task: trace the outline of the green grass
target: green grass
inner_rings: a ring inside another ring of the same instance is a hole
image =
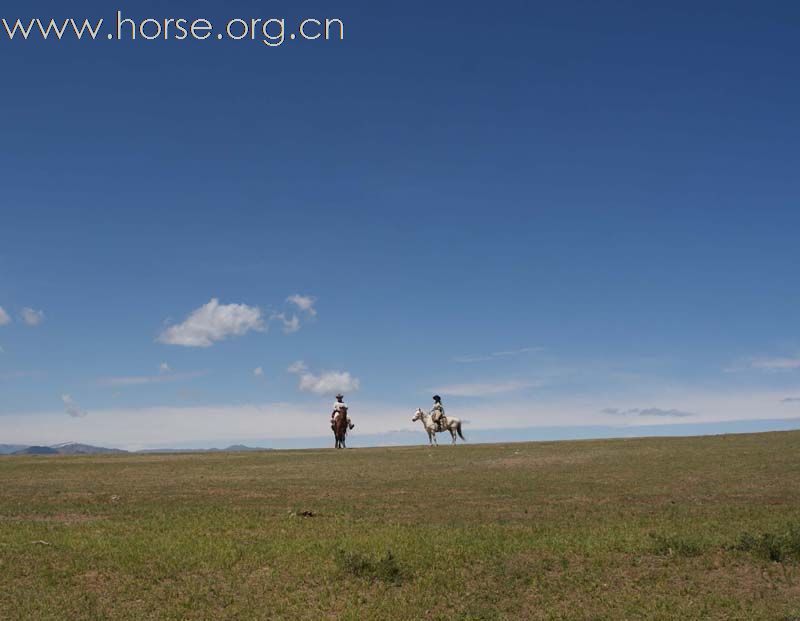
[[[713,437],[511,444],[223,454],[0,458],[0,619],[696,619],[800,619],[800,432]]]

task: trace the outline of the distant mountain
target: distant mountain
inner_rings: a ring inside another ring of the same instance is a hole
[[[62,444],[50,446],[21,446],[9,454],[18,455],[83,455],[106,454],[114,454],[127,453],[127,451],[117,449],[101,447],[71,442]],[[1,446],[12,446],[10,445],[0,445]]]
[[[15,455],[57,455],[58,451],[52,447],[42,446],[31,446],[13,453]]]
[[[274,450],[270,448],[249,447],[244,445],[232,445],[224,449],[214,448],[203,449],[201,448],[174,448],[146,449],[135,451],[138,453],[147,454],[151,454],[155,453],[159,454],[166,453],[204,453],[227,452],[246,452],[267,451]]]
[[[107,448],[71,442],[66,444],[56,445],[50,448],[55,449],[59,454],[66,455],[80,455],[103,454],[118,454],[127,453],[127,451],[121,449]]]
[[[50,446],[36,446],[0,444],[0,455],[88,455],[111,454],[125,454],[129,452],[121,449],[101,447],[73,442],[69,442]],[[215,448],[204,449],[198,448],[182,448],[147,449],[134,452],[139,454],[160,453],[203,453],[226,452],[249,452],[274,450],[270,448],[249,447],[245,445],[237,444],[223,449]]]

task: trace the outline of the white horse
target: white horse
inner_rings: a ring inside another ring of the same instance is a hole
[[[439,446],[436,437],[436,433],[440,432],[433,420],[432,415],[423,411],[422,409],[418,408],[411,422],[421,421],[429,437],[429,441],[431,445]],[[445,430],[449,431],[452,437],[452,444],[455,445],[457,435],[465,441],[461,428],[462,423],[458,418],[446,416],[447,422]]]

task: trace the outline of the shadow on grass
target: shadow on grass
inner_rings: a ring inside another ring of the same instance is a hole
[[[789,523],[784,530],[776,532],[764,532],[760,534],[745,532],[740,535],[736,543],[722,548],[747,553],[755,557],[772,562],[785,564],[792,563],[800,563],[800,523]],[[654,533],[650,533],[649,552],[654,555],[665,556],[695,557],[703,554],[711,546],[695,537],[683,535],[666,535]]]
[[[784,532],[773,533],[769,532],[756,535],[749,533],[743,533],[733,548],[776,563],[800,562],[800,523],[790,523]]]
[[[336,564],[340,571],[359,578],[364,578],[394,584],[400,584],[406,577],[390,550],[381,558],[376,558],[356,552],[349,552],[339,549],[336,554]]]

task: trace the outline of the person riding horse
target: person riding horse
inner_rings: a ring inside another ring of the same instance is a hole
[[[439,395],[433,395],[434,405],[430,413],[433,421],[436,424],[439,431],[444,431],[447,419],[445,415],[445,412]]]
[[[343,401],[344,396],[340,393],[336,395],[336,402],[334,403],[333,410],[331,414],[331,427],[333,430],[335,422],[339,416],[345,416],[347,421],[348,426],[351,430],[355,427],[348,414],[348,408]]]

